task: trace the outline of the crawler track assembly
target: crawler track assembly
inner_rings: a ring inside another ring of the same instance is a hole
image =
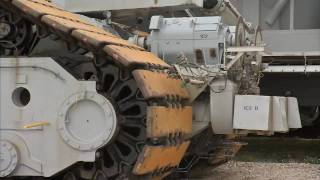
[[[100,155],[95,163],[88,165],[84,163],[78,164],[53,178],[60,179],[108,179],[163,178],[180,164],[181,160],[185,154],[190,143],[185,137],[191,133],[192,117],[192,108],[186,104],[189,97],[188,92],[181,85],[181,80],[167,74],[172,70],[170,66],[152,54],[95,26],[85,21],[75,14],[66,11],[45,0],[0,0],[0,10],[19,18],[20,25],[28,35],[31,26],[36,26],[38,33],[44,36],[53,35],[69,44],[86,50],[94,55],[93,62],[88,62],[95,70],[95,74],[97,78],[98,91],[113,102],[115,107],[118,111],[119,123],[119,133],[113,142],[100,150]],[[0,55],[5,56],[24,54],[32,38],[28,36],[20,37],[21,43],[14,45],[13,42],[19,42],[10,35],[2,35],[1,41],[13,46],[0,47],[4,50]],[[92,177],[84,177],[78,172],[81,168],[94,170]],[[12,25],[10,19],[4,13],[0,14],[0,23]],[[72,58],[67,61],[73,62]]]

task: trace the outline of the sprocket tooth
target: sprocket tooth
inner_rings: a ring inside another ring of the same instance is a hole
[[[131,49],[127,47],[123,47],[112,45],[106,45],[104,49],[105,52],[110,55],[115,59],[119,61],[124,66],[128,67],[132,65],[147,65],[149,64],[162,67],[169,68],[170,66],[162,60],[158,58],[158,57],[151,53],[146,51],[138,51],[134,49]]]
[[[152,106],[154,107],[148,107],[147,112],[147,136],[150,138],[155,138],[168,137],[172,134],[176,134],[178,133],[183,135],[187,135],[191,133],[192,131],[192,108],[191,106],[180,108],[174,108],[158,107]]]
[[[182,100],[189,99],[189,94],[187,90],[187,89],[182,87],[183,83],[180,79],[171,78],[167,73],[155,72],[147,70],[135,70],[134,72],[133,70],[133,75],[145,99],[154,99],[173,98],[171,99],[179,98]]]
[[[178,166],[183,157],[186,152],[190,142],[183,142],[185,143],[175,146],[145,146],[143,150],[140,154],[137,162],[134,167],[133,172],[134,174],[139,175],[143,175],[153,173],[163,169],[168,169],[173,168]],[[165,173],[167,172],[162,172]]]

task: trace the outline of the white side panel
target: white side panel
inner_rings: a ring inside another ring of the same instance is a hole
[[[287,116],[287,98],[285,97],[273,97],[272,110],[272,131],[277,132],[288,132],[289,128],[288,125]]]
[[[265,131],[269,131],[270,127],[270,112],[271,107],[270,105],[271,101],[271,97],[265,96],[253,96],[249,95],[245,96],[241,96],[237,95],[235,98],[233,127],[234,129],[245,130],[252,130]]]
[[[244,95],[236,95],[235,100],[234,107],[233,128],[236,130],[243,130],[255,132],[256,131],[262,131],[271,133],[276,132],[281,133],[285,133],[289,131],[289,129],[295,129],[302,128],[297,99],[289,97],[276,97],[266,96]]]
[[[297,98],[289,97],[288,100],[288,120],[289,128],[292,129],[297,129],[302,128],[302,126],[300,116],[298,103]]]

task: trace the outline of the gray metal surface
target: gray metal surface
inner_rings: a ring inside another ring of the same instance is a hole
[[[0,177],[4,177],[9,175],[16,169],[18,162],[18,153],[16,148],[10,142],[6,141],[0,140]]]
[[[221,79],[213,83],[211,86],[210,97],[210,111],[211,123],[213,130],[214,133],[219,134],[234,134],[233,123],[234,98],[237,92],[238,87],[235,83],[230,81],[226,81],[226,79]]]
[[[222,63],[223,48],[225,41],[225,37],[227,37],[229,32],[228,27],[223,27],[221,17],[206,17],[184,18],[163,18],[155,16],[151,20],[150,27],[152,31],[148,40],[148,44],[151,48],[151,52],[157,55],[167,62],[172,64],[183,60],[184,59],[189,62],[201,65],[217,65]]]
[[[263,32],[264,40],[267,45],[266,50],[271,53],[274,52],[292,52],[290,53],[300,52],[319,51],[320,49],[320,29],[307,29],[305,30],[279,30],[281,31],[275,30],[266,30]]]
[[[0,178],[7,175],[24,176],[40,176],[49,177],[55,174],[77,162],[94,162],[97,149],[107,144],[111,139],[116,131],[116,115],[112,105],[108,100],[96,92],[96,82],[92,81],[78,81],[66,71],[50,58],[2,58],[0,62],[1,109],[0,120],[0,129],[1,159],[5,160],[0,162]]]
[[[211,105],[210,99],[206,98],[207,99],[202,98],[198,100],[193,102],[193,122],[192,127],[193,135],[197,135],[198,134],[209,127],[210,125],[211,120],[210,111],[210,103]]]
[[[281,12],[286,5],[289,1],[290,0],[278,0],[274,5],[271,10],[265,18],[264,20],[266,24],[267,23],[270,27],[271,26],[273,25],[275,21],[281,13]]]
[[[86,0],[53,0],[51,1],[55,3],[67,10],[75,12],[87,12],[94,11],[117,10],[129,9],[150,8],[161,7],[172,6],[176,6],[174,7],[182,6],[186,7],[195,6],[203,7],[203,0],[174,0],[176,1],[168,0],[143,0],[145,1],[137,0],[115,0],[117,1],[111,0],[90,0],[90,6],[88,6],[88,1]]]
[[[320,26],[319,15],[320,1],[316,0],[280,0],[282,1],[274,0],[232,0],[234,4],[247,20],[251,22],[255,25],[260,25],[264,31],[264,40],[267,45],[267,51],[271,52],[298,52],[319,51],[320,47]]]

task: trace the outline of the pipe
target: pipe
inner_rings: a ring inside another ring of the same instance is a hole
[[[272,26],[277,18],[278,18],[281,12],[285,6],[288,2],[290,0],[278,0],[277,2],[272,9],[268,15],[266,16],[265,21],[269,26]]]

